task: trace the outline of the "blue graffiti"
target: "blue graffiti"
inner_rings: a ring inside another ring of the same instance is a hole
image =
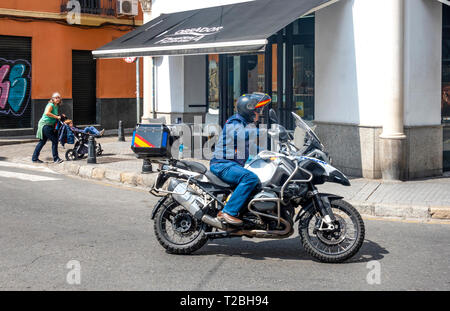
[[[5,114],[11,114],[15,116],[21,116],[25,112],[30,100],[31,70],[31,66],[29,62],[25,60],[17,60],[13,61],[2,59],[0,57],[0,113]]]

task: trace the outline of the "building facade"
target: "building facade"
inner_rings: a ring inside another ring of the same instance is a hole
[[[449,93],[450,13],[447,1],[427,0],[340,0],[311,14],[301,17],[270,37],[264,53],[249,55],[221,54],[153,57],[154,71],[154,103],[146,105],[155,108],[156,116],[162,116],[172,123],[179,122],[192,123],[194,115],[203,115],[203,122],[222,124],[234,111],[234,101],[244,92],[263,91],[272,95],[273,104],[283,124],[292,129],[291,110],[315,124],[317,133],[334,159],[334,164],[349,175],[369,178],[410,179],[440,175],[450,168],[450,102],[447,98]],[[162,14],[232,3],[240,1],[168,1],[154,0],[148,20]],[[145,88],[151,88],[146,82]]]
[[[36,1],[18,0],[2,0],[0,7],[0,136],[30,135],[34,133],[45,106],[53,92],[60,92],[63,98],[62,112],[74,120],[77,125],[95,124],[103,128],[117,128],[118,120],[123,120],[126,126],[133,127],[136,123],[136,65],[127,63],[120,59],[112,60],[94,60],[90,51],[142,25],[142,10],[127,13],[117,6],[118,2],[110,0],[77,1],[59,0]]]

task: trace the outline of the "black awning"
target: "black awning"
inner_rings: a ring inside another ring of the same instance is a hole
[[[92,55],[96,58],[114,58],[136,56],[187,55],[200,54],[225,53],[245,53],[263,51],[269,37],[300,17],[337,1],[338,0],[258,0],[254,1],[168,14],[164,14],[123,36],[94,51]]]

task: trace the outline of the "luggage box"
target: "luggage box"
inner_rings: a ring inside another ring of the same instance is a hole
[[[166,157],[170,157],[170,132],[169,128],[165,125],[161,124],[137,124],[137,125],[133,133],[131,148],[138,158]]]

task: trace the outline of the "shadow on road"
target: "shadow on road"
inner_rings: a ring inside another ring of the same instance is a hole
[[[389,251],[381,246],[375,242],[366,239],[358,253],[352,258],[348,260],[349,263],[354,262],[368,262],[374,260],[380,260],[384,258],[384,255],[389,254]]]
[[[238,238],[227,240],[214,240],[209,242],[205,247],[194,253],[194,255],[201,256],[209,255],[230,256],[242,257],[257,260],[275,259],[282,260],[311,260],[319,262],[306,253],[301,244],[299,237],[280,240],[266,240],[261,241],[243,240]],[[372,260],[380,260],[389,252],[378,244],[369,240],[365,240],[360,250],[353,258],[349,259],[346,263],[368,262]]]

